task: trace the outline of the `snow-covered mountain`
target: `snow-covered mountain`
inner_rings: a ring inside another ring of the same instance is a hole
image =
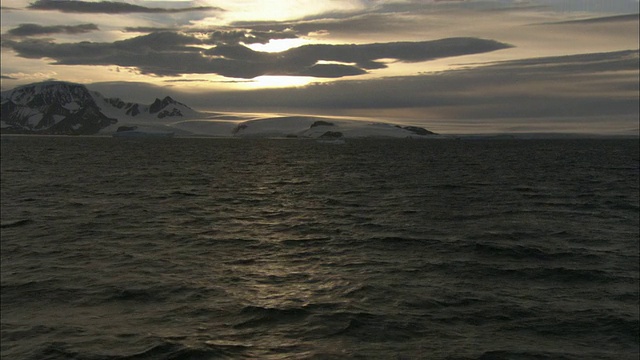
[[[91,134],[96,133],[103,128],[117,122],[117,119],[105,115],[85,86],[66,82],[50,81],[23,86],[1,93],[0,102],[1,109],[0,116],[2,123],[2,132],[23,133],[61,134]]]
[[[126,102],[118,98],[106,98],[97,92],[91,92],[96,102],[105,114],[115,117],[119,119],[125,118],[129,120],[134,119],[144,119],[148,120],[152,119],[189,118],[198,117],[203,115],[192,109],[186,105],[175,100],[168,96],[161,100],[157,98],[152,104],[146,105],[130,102]]]
[[[161,100],[157,99],[150,105],[126,102],[118,98],[106,98],[98,92],[89,91],[84,85],[58,81],[48,81],[19,87],[1,93],[0,102],[1,109],[0,116],[2,133],[61,134],[95,134],[104,129],[123,121],[128,124],[132,119],[151,120],[161,120],[196,117],[201,115],[187,106],[168,97]]]
[[[204,119],[195,119],[178,121],[169,125],[173,130],[192,135],[203,136],[253,138],[278,137],[327,140],[362,138],[432,138],[438,135],[421,127],[396,124],[392,123],[360,119],[337,117],[295,116],[271,116],[265,115],[258,117],[252,117],[248,115],[244,117],[224,115],[219,115]]]
[[[88,134],[113,135],[118,137],[163,136],[174,136],[253,137],[279,137],[334,140],[350,138],[429,138],[436,134],[423,128],[366,119],[331,117],[277,115],[273,114],[203,113],[194,110],[168,96],[163,99],[157,99],[150,105],[128,102],[118,98],[107,98],[98,92],[90,91],[83,85],[58,81],[50,81],[18,87],[1,93],[0,129],[3,133],[84,135]]]

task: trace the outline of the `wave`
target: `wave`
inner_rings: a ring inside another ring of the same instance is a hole
[[[637,173],[597,166],[625,167],[637,165],[637,142],[608,144],[614,153],[592,143],[541,142],[511,143],[450,141],[417,143],[359,140],[340,149],[315,146],[313,142],[174,139],[176,146],[167,147],[165,143],[114,143],[112,138],[23,138],[2,147],[2,167],[26,169],[37,176],[2,171],[2,359],[144,360],[246,358],[265,359],[385,358],[534,359],[638,359],[638,238]],[[595,157],[578,155],[575,149],[597,153]]]
[[[39,360],[66,360],[70,359],[81,360],[146,360],[150,359],[159,360],[200,360],[232,358],[243,355],[247,348],[240,346],[231,346],[212,342],[202,346],[195,347],[166,341],[163,341],[140,351],[126,351],[115,349],[110,350],[106,349],[97,349],[93,351],[85,351],[74,350],[72,343],[56,342],[50,343],[32,351],[28,359]]]
[[[574,251],[554,251],[549,249],[545,249],[541,247],[528,246],[515,244],[507,245],[503,245],[484,243],[474,243],[466,246],[466,248],[474,253],[488,256],[493,258],[500,257],[523,260],[523,259],[536,260],[555,260],[571,258],[589,259],[594,260],[600,258],[596,255],[588,254],[581,254]]]
[[[517,279],[531,280],[548,281],[556,283],[560,282],[574,285],[587,283],[588,284],[605,284],[613,281],[620,282],[623,278],[619,275],[602,270],[596,269],[579,269],[560,266],[561,267],[536,267],[492,269],[485,269],[487,276],[498,276]],[[630,282],[635,279],[628,278]]]
[[[6,228],[19,227],[27,225],[33,223],[33,220],[29,219],[19,219],[17,220],[12,220],[2,221],[0,224],[0,228]]]
[[[552,359],[557,360],[579,360],[584,359],[584,356],[575,355],[570,353],[558,352],[547,352],[531,350],[530,351],[522,350],[494,350],[492,351],[486,351],[476,358],[468,358],[466,359],[489,360],[548,360]],[[448,358],[453,360],[459,358]]]
[[[258,327],[270,327],[279,324],[305,320],[304,319],[311,314],[308,310],[301,308],[283,308],[285,309],[254,306],[245,306],[240,312],[238,316],[242,319],[232,325],[233,328],[240,329]]]

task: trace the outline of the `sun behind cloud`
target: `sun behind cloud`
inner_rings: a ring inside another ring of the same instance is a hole
[[[245,45],[255,51],[273,53],[285,51],[293,48],[308,44],[311,42],[305,39],[299,38],[292,38],[290,39],[271,39],[268,43],[264,44],[257,43]]]

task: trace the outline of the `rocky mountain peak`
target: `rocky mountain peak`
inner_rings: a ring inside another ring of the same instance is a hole
[[[149,110],[150,113],[153,114],[160,112],[163,109],[169,105],[174,104],[180,104],[174,100],[169,96],[166,96],[165,98],[161,100],[158,98],[155,99],[154,103],[150,105]]]
[[[10,101],[17,105],[22,105],[32,107],[36,107],[54,105],[64,105],[72,103],[85,104],[95,104],[93,98],[88,90],[84,85],[59,81],[49,81],[45,82],[22,86],[2,94],[2,102]]]
[[[92,134],[107,126],[117,122],[117,119],[107,117],[101,112],[92,95],[84,85],[59,81],[49,81],[21,86],[12,90],[1,92],[1,109],[0,118],[3,132],[54,134]]]
[[[128,122],[134,118],[146,121],[165,118],[197,116],[198,112],[168,96],[161,99],[157,97],[151,105],[128,102],[117,97],[107,98],[97,92],[88,90],[84,85],[60,81],[48,81],[19,87],[1,93],[1,104],[0,123],[3,133],[76,134],[93,134],[121,120]]]

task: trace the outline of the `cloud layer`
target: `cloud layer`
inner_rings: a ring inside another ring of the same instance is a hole
[[[70,0],[38,0],[29,5],[27,9],[38,10],[53,10],[68,13],[93,13],[114,14],[137,13],[175,13],[195,11],[222,11],[220,7],[205,6],[182,8],[153,8],[136,5],[123,2],[117,2],[107,1],[93,2]]]
[[[141,73],[162,76],[173,76],[185,74],[215,74],[236,78],[252,78],[263,75],[309,76],[315,77],[334,78],[364,74],[369,70],[388,67],[381,59],[393,59],[403,62],[417,62],[462,55],[483,53],[508,48],[510,45],[491,40],[472,38],[453,38],[431,41],[378,43],[358,45],[307,45],[277,53],[258,52],[246,47],[242,43],[263,43],[274,38],[296,37],[285,32],[269,32],[215,31],[204,37],[197,37],[187,33],[159,32],[110,43],[83,42],[58,44],[48,39],[5,40],[2,45],[12,49],[21,57],[35,59],[46,58],[54,60],[55,65],[112,65],[137,68]]]
[[[8,31],[8,34],[14,36],[29,36],[46,35],[58,33],[73,34],[81,34],[99,30],[98,26],[94,24],[84,24],[69,26],[62,25],[44,26],[37,24],[22,24]]]
[[[502,118],[550,117],[639,114],[639,98],[638,69],[640,63],[637,51],[610,52],[502,62],[476,68],[413,76],[404,76],[362,81],[353,80],[311,85],[293,89],[271,89],[243,92],[205,93],[202,100],[195,94],[192,101],[208,105],[214,108],[226,107],[245,108],[249,106],[257,108],[310,108],[347,113],[352,110],[366,110],[368,116],[385,109],[399,109],[398,114],[408,109],[415,109],[414,114],[421,112],[427,117],[462,118],[473,119]]]

